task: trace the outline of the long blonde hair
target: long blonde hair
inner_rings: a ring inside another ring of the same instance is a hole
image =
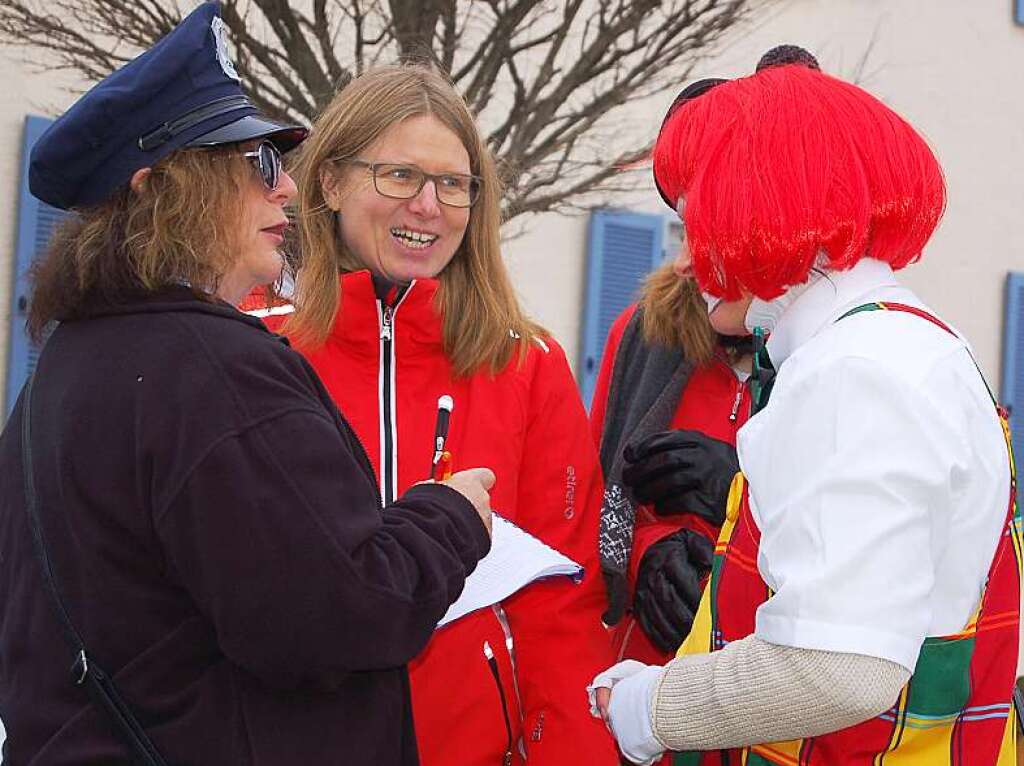
[[[459,137],[470,158],[471,172],[482,179],[479,197],[471,210],[466,234],[456,253],[438,277],[437,308],[443,319],[443,348],[458,375],[468,375],[486,364],[493,373],[506,366],[518,344],[521,359],[534,338],[547,332],[526,317],[518,303],[500,253],[500,184],[492,155],[481,138],[467,105],[448,80],[423,64],[376,68],[354,79],[337,94],[313,126],[312,136],[305,142],[297,172],[299,184],[299,223],[301,262],[296,284],[296,310],[283,329],[299,346],[316,347],[325,341],[341,308],[338,273],[366,268],[342,240],[334,212],[327,204],[321,184],[322,174],[332,172],[333,160],[355,158],[392,126],[413,116],[432,115]]]
[[[30,335],[38,342],[50,321],[79,318],[100,307],[113,305],[171,286],[190,285],[199,299],[212,300],[222,277],[239,258],[236,223],[244,212],[240,188],[251,181],[252,170],[235,145],[221,148],[178,150],[156,164],[136,193],[126,185],[105,202],[75,211],[56,229],[44,257],[31,269],[32,291],[27,325]]]
[[[713,358],[717,343],[717,338],[708,318],[707,307],[693,279],[682,278],[674,273],[672,260],[668,260],[646,278],[643,286],[639,303],[643,310],[642,327],[645,340],[649,343],[656,343],[682,351],[688,360],[698,365],[707,363]]]

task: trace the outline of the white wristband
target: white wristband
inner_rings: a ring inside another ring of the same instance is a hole
[[[666,748],[654,735],[651,720],[651,700],[664,671],[662,666],[649,666],[628,659],[597,675],[588,690],[592,714],[597,714],[593,690],[604,687],[612,690],[609,706],[610,726],[622,753],[632,763],[648,766],[656,761]]]

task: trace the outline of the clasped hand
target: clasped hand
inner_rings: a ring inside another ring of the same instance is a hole
[[[620,751],[632,763],[648,766],[656,761],[666,749],[654,734],[651,721],[651,701],[664,671],[662,666],[649,666],[633,660],[625,660],[597,675],[587,690],[593,716],[602,718],[617,741]]]

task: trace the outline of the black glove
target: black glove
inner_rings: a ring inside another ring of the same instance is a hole
[[[689,633],[701,596],[700,580],[710,571],[714,547],[712,542],[699,533],[686,529],[682,529],[652,545],[641,559],[635,591],[633,611],[641,627],[656,647],[667,652],[676,650]]]
[[[690,512],[698,515],[716,525],[721,525],[724,519],[730,485],[739,468],[735,448],[731,445],[692,430],[673,430],[654,434],[636,444],[627,445],[623,454],[627,467],[623,470],[622,479],[638,502],[652,505],[656,514],[667,515]]]

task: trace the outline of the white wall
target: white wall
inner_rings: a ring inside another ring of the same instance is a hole
[[[749,73],[762,53],[777,43],[799,43],[817,54],[824,70],[850,78],[875,36],[860,83],[910,120],[929,140],[946,170],[949,190],[948,210],[921,263],[906,269],[905,279],[931,306],[970,337],[989,380],[998,387],[1004,280],[1007,270],[1024,269],[1024,230],[1019,224],[1024,204],[1024,28],[1013,25],[1010,0],[979,3],[943,0],[785,0],[773,11],[720,55],[698,68],[697,76],[737,76]],[[532,223],[528,234],[508,244],[507,254],[525,305],[563,341],[572,360],[577,354],[585,256],[585,218],[542,217]],[[674,90],[633,112],[655,133]],[[622,204],[653,211],[667,211],[645,177],[645,191]]]

